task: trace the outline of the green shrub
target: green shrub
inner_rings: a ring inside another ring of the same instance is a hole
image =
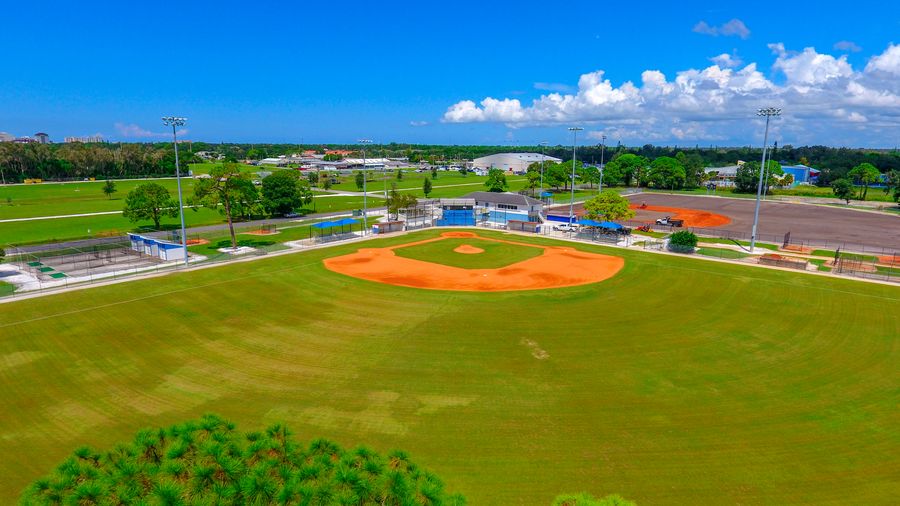
[[[697,244],[698,240],[695,234],[687,230],[684,230],[673,233],[669,238],[668,249],[671,251],[685,253],[693,251]]]
[[[139,432],[132,443],[101,452],[85,447],[78,449],[51,474],[34,482],[23,493],[20,504],[311,504],[420,504],[423,497],[431,504],[461,505],[466,501],[460,496],[446,492],[442,483],[435,475],[411,462],[405,452],[393,451],[385,457],[363,447],[348,451],[324,439],[313,440],[307,446],[296,442],[284,425],[274,425],[261,432],[238,432],[233,424],[213,415],[205,415],[200,419],[164,429],[148,429]]]

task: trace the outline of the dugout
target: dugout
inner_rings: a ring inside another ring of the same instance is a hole
[[[404,221],[388,221],[386,222],[378,222],[373,225],[372,230],[373,234],[381,234],[399,231],[404,231]]]
[[[505,223],[507,224],[507,229],[513,231],[519,231],[524,232],[535,233],[539,232],[540,228],[540,223],[538,222],[515,220],[509,220]]]
[[[360,223],[359,219],[345,218],[344,219],[333,221],[327,221],[314,224],[310,226],[310,236],[314,241],[321,242],[326,242],[332,240],[338,240],[348,233],[352,233],[354,224]]]
[[[475,199],[471,198],[465,198],[461,199],[440,199],[441,218],[435,221],[438,226],[475,226],[476,222],[475,217]]]

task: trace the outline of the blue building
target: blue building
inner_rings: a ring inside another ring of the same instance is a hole
[[[793,182],[791,186],[794,187],[801,184],[812,184],[816,182],[820,171],[802,164],[798,164],[794,165],[783,165],[781,167],[785,174],[791,174],[793,177]]]

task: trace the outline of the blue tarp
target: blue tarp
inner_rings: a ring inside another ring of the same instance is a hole
[[[351,225],[361,222],[359,220],[351,218],[345,218],[332,223],[338,226]]]
[[[330,221],[322,222],[311,225],[313,228],[322,229],[341,227],[354,224],[359,223],[359,220],[354,219],[350,218],[345,218],[340,220],[334,221]]]
[[[614,230],[618,230],[624,228],[622,225],[612,222],[608,221],[598,222],[594,220],[586,219],[580,219],[577,223],[583,226],[589,226],[602,228]]]
[[[539,195],[542,197],[551,197],[554,195],[550,192],[546,192],[546,191],[542,193]]]

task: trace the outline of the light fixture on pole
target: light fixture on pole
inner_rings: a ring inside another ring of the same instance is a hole
[[[186,232],[182,191],[180,179],[180,171],[178,151],[177,131],[177,127],[184,126],[188,118],[168,116],[161,118],[165,126],[172,126],[173,140],[175,156],[176,174],[179,208],[181,227],[181,239],[185,266],[188,266],[188,257]]]
[[[363,164],[362,168],[363,180],[363,195],[364,199],[363,220],[364,225],[363,228],[363,235],[366,235],[368,230],[367,223],[367,187],[366,182],[367,178],[366,167],[366,145],[372,143],[372,141],[368,139],[361,139],[357,141],[362,144]]]
[[[604,133],[601,136],[601,157],[600,170],[600,178],[598,188],[598,193],[602,193],[602,183],[604,167],[605,142],[607,137]]]
[[[538,144],[541,146],[541,155],[540,178],[540,196],[543,201],[543,193],[544,171],[545,151],[545,147],[549,144],[545,141]]]
[[[570,204],[570,209],[569,224],[572,224],[574,217],[574,194],[575,178],[576,156],[577,132],[584,129],[580,127],[569,127],[568,130],[573,132],[573,151],[572,164],[571,181]]]
[[[765,169],[768,141],[768,133],[770,118],[774,116],[781,116],[782,109],[770,107],[758,109],[757,115],[766,118],[764,140],[762,158],[762,164],[760,169],[755,207],[753,224],[751,234],[750,248],[751,254],[754,250],[757,236],[758,223],[759,219],[760,201],[762,190],[764,169]]]

